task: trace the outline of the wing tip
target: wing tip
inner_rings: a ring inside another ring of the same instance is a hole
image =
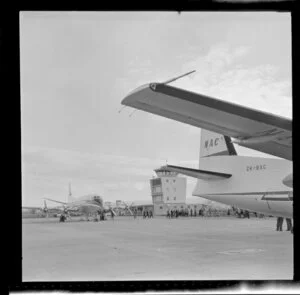
[[[122,99],[121,104],[127,106],[131,106],[133,102],[137,100],[137,94],[138,94],[143,91],[148,89],[152,89],[151,86],[152,84],[156,84],[154,83],[146,83],[136,88],[130,92]]]

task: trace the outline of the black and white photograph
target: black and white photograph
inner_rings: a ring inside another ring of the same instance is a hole
[[[19,15],[20,27],[20,85],[22,204],[22,282],[112,281],[249,280],[293,280],[294,271],[293,250],[294,228],[293,213],[292,102],[292,52],[291,13],[270,11],[188,11],[179,13],[174,11],[21,11]]]

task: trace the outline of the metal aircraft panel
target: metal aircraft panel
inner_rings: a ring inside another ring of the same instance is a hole
[[[238,143],[242,146],[266,153],[292,161],[292,120],[264,112],[245,107],[181,89],[167,85],[158,83],[151,83],[140,87],[133,91],[126,97],[122,100],[122,104],[128,106],[178,121],[215,132],[238,139],[250,139],[255,138],[259,141],[255,143]]]

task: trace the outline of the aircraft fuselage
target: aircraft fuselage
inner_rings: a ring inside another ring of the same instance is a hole
[[[215,171],[232,174],[231,178],[219,180],[212,180],[208,181],[199,179],[192,195],[201,197],[229,205],[234,205],[240,208],[275,216],[279,216],[293,218],[293,189],[283,184],[285,177],[293,172],[292,162],[287,160],[256,157],[232,156],[218,156],[200,158],[199,165],[199,169]]]

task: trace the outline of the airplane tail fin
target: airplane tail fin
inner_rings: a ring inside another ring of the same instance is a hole
[[[212,156],[231,155],[237,155],[235,148],[232,142],[231,141],[230,137],[203,129],[201,129],[200,153],[200,158]]]
[[[71,189],[71,182],[69,182],[68,187],[68,194],[66,198],[66,203],[68,203],[76,201],[76,198],[73,197]]]
[[[199,179],[211,181],[214,180],[220,180],[230,178],[232,174],[209,170],[203,169],[201,163],[201,158],[207,157],[227,155],[236,156],[237,154],[230,137],[203,129],[201,129],[200,154],[199,170],[191,168],[169,165],[163,166],[159,168],[167,171],[175,172],[192,177]]]

